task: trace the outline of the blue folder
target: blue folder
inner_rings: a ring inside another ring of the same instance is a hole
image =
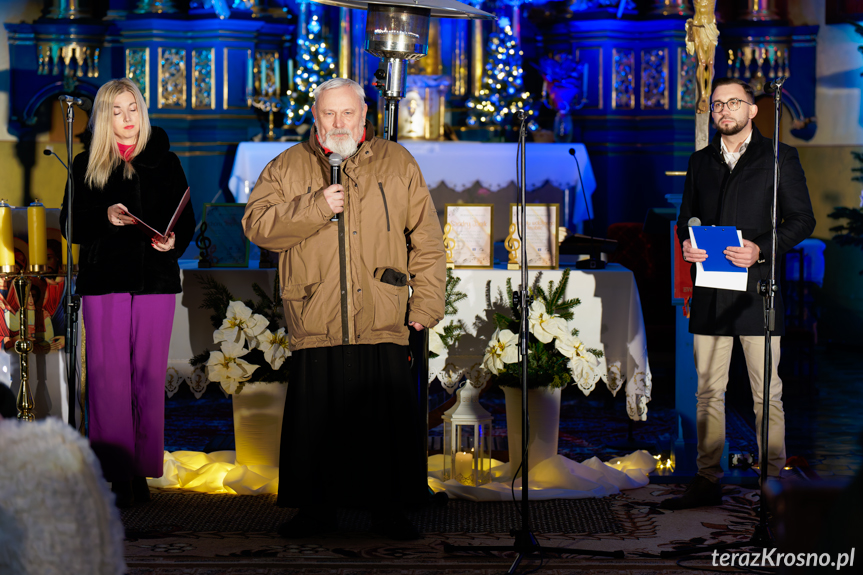
[[[728,260],[723,252],[730,246],[741,246],[736,227],[731,226],[694,226],[689,229],[695,238],[698,249],[706,250],[709,256],[702,264],[705,272],[729,272],[746,273],[748,269],[735,266]]]

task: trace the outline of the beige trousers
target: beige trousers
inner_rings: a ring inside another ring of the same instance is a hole
[[[696,421],[698,441],[698,474],[718,482],[724,475],[720,463],[725,441],[725,394],[729,379],[729,373],[734,337],[694,335],[694,357],[698,377]],[[784,413],[782,401],[782,384],[777,371],[780,358],[780,338],[773,336],[771,340],[772,371],[770,389],[767,475],[777,477],[786,462]],[[759,460],[761,452],[761,427],[763,398],[764,336],[739,336],[743,349],[748,370],[754,404]]]

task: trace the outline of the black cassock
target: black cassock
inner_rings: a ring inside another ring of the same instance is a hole
[[[371,345],[356,345],[303,349],[292,354],[280,449],[278,505],[284,507],[358,507],[370,509],[415,507],[428,498],[426,467],[426,439],[422,434],[424,413],[419,413],[416,384],[411,377],[407,346],[384,343]]]

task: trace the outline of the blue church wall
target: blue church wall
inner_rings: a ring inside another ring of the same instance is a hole
[[[92,100],[101,84],[112,78],[128,77],[138,84],[147,102],[151,122],[167,130],[174,150],[183,164],[192,189],[192,202],[198,212],[203,202],[232,201],[229,192],[224,194],[237,143],[260,133],[267,116],[249,107],[250,98],[262,95],[259,73],[261,58],[269,58],[270,68],[266,75],[268,85],[287,77],[287,64],[294,56],[292,15],[274,21],[241,17],[225,20],[184,15],[147,15],[123,14],[123,18],[83,24],[75,20],[40,19],[33,23],[5,24],[9,40],[10,69],[9,132],[18,138],[19,161],[28,174],[35,165],[37,139],[48,130],[56,95],[67,93]],[[22,204],[37,196],[53,198],[58,206],[62,198],[61,184],[56,194],[33,190],[26,176]],[[273,62],[279,61],[279,72],[272,71]],[[75,55],[63,51],[75,45]],[[76,109],[76,115],[86,119],[86,113]],[[254,73],[248,66],[253,57]]]
[[[684,18],[663,17],[655,20],[561,19],[537,30],[539,37],[534,49],[537,54],[566,54],[587,65],[587,93],[585,106],[572,112],[575,140],[587,144],[599,186],[594,195],[597,233],[601,233],[609,224],[624,221],[642,221],[650,207],[667,207],[665,194],[683,192],[683,178],[667,176],[665,171],[685,171],[689,155],[694,151],[696,88],[694,84],[695,57],[687,55],[684,45]],[[790,118],[801,126],[791,132],[798,138],[811,139],[818,126],[806,120],[815,116],[815,38],[818,26],[780,27],[776,26],[728,24],[720,26],[719,46],[716,51],[716,78],[731,74],[756,83],[757,92],[763,84],[784,73],[790,76],[786,88]],[[729,66],[729,49],[733,54],[788,49],[790,58],[772,67],[769,62],[759,65],[756,57],[752,57],[747,67],[735,59]]]
[[[131,0],[109,0],[106,20],[54,20],[42,17],[31,23],[6,24],[11,59],[8,131],[22,142],[33,141],[48,128],[38,111],[61,92],[91,97],[106,79],[129,75],[146,88],[151,122],[168,130],[173,150],[181,157],[192,185],[194,203],[232,200],[226,186],[237,143],[259,136],[266,127],[267,115],[250,108],[250,96],[261,95],[258,64],[262,54],[278,55],[283,94],[296,56],[296,41],[302,8],[319,14],[330,49],[337,53],[341,22],[348,22],[352,38],[350,74],[364,85],[373,108],[376,92],[371,82],[379,60],[363,51],[366,11],[284,1],[265,4],[287,6],[288,18],[253,17],[240,11],[223,20],[194,1],[186,14],[137,15],[127,12],[137,4]],[[626,9],[621,20],[609,11],[557,14],[542,20],[526,4],[519,9],[525,76],[525,83],[538,103],[543,82],[533,64],[545,55],[566,54],[587,65],[586,100],[582,108],[569,112],[573,120],[572,141],[586,143],[599,185],[593,198],[596,233],[603,233],[609,224],[622,221],[642,221],[649,208],[666,205],[665,194],[682,192],[683,178],[667,176],[666,171],[683,171],[694,146],[694,60],[684,49],[684,17],[648,16]],[[732,23],[721,25],[720,45],[716,53],[716,76],[729,72],[727,52],[762,46],[788,47],[790,56],[786,99],[795,137],[807,141],[816,133],[815,112],[815,26],[781,26]],[[469,55],[473,22],[440,20],[440,74],[455,76],[457,51]],[[80,46],[99,47],[98,59],[91,53],[80,63],[71,60],[72,76],[52,58],[45,59],[44,47],[68,44],[73,37]],[[449,123],[459,125],[466,94],[450,95]],[[171,79],[171,62],[160,63],[160,50],[184,62],[183,76]],[[160,90],[185,90],[183,101],[160,98]],[[737,61],[733,70],[744,75],[756,73],[754,63],[744,72]],[[542,125],[548,129],[553,113],[543,108]],[[778,72],[768,66],[763,70],[767,80]],[[208,87],[197,92],[200,78],[206,76]],[[250,85],[248,69],[250,58],[254,66]],[[504,5],[502,13],[512,15],[513,7]]]

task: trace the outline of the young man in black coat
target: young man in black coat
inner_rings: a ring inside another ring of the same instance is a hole
[[[733,265],[748,269],[747,290],[743,291],[695,287],[691,303],[690,332],[694,334],[694,355],[698,378],[696,423],[698,438],[698,474],[682,496],[664,500],[662,508],[681,509],[720,504],[722,470],[720,460],[725,441],[725,397],[734,336],[740,339],[744,352],[755,406],[756,426],[760,454],[764,353],[764,301],[758,290],[759,281],[769,278],[772,245],[773,141],[762,136],[751,122],[758,112],[752,87],[738,79],[722,78],[715,82],[711,102],[711,116],[718,132],[709,145],[693,154],[690,158],[678,225],[678,237],[687,262],[705,262],[707,252],[691,245],[688,223],[691,217],[700,218],[701,225],[734,226],[742,233],[743,247],[730,246],[722,253]],[[779,178],[778,199],[778,257],[812,234],[815,223],[805,178],[796,149],[779,142],[778,148]],[[775,329],[772,333],[772,369],[769,404],[768,475],[778,477],[786,459],[784,442],[785,426],[782,402],[782,384],[777,372],[780,355],[780,337],[784,332],[783,302],[777,293]],[[693,264],[691,273],[694,281],[697,267]]]

